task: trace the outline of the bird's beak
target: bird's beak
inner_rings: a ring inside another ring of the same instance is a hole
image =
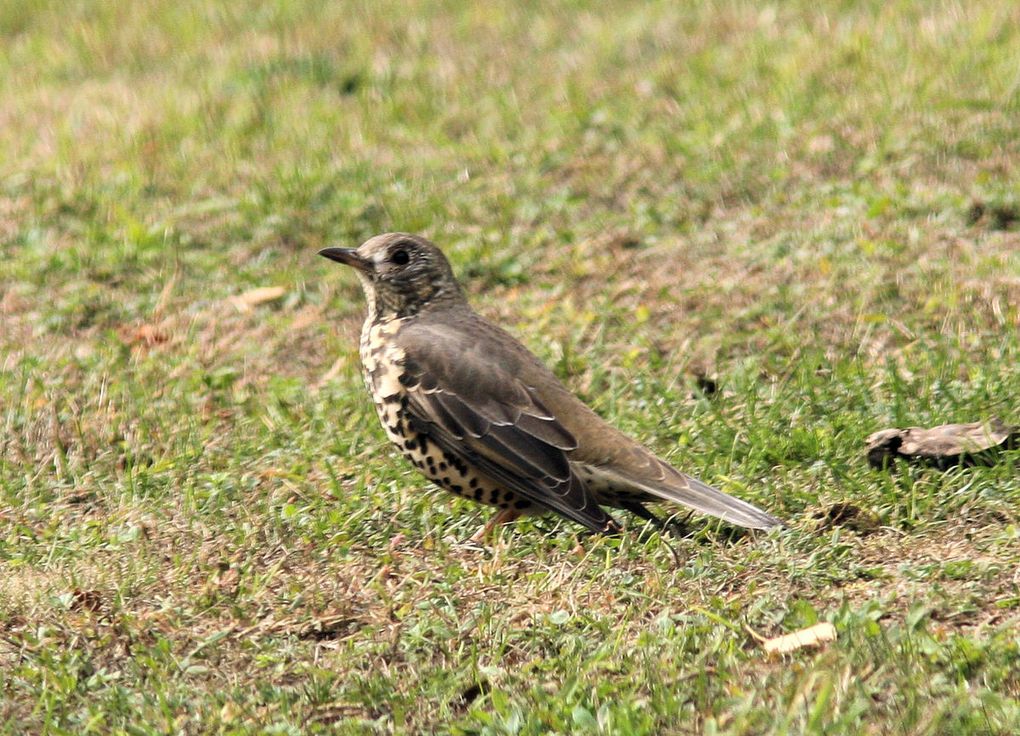
[[[356,249],[346,248],[330,247],[318,251],[318,255],[322,256],[329,259],[352,267],[363,272],[369,272],[372,268],[372,262],[359,254]]]

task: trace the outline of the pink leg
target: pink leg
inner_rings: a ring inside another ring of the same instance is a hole
[[[497,526],[510,523],[514,521],[522,515],[521,512],[515,509],[507,508],[509,509],[502,509],[495,513],[483,527],[470,538],[470,542],[480,543],[486,540],[492,533]]]

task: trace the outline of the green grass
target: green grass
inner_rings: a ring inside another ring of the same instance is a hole
[[[0,733],[417,733],[1012,734],[1020,731],[1020,453],[1004,452],[993,466],[950,471],[869,469],[862,440],[874,429],[999,417],[1020,424],[1020,12],[1009,3],[669,2],[472,4],[468,3],[36,2],[0,6]],[[489,513],[429,488],[389,451],[358,376],[356,340],[364,305],[355,279],[313,253],[393,229],[423,232],[445,248],[480,311],[512,329],[602,414],[687,470],[788,519],[788,531],[736,539],[710,522],[682,541],[650,535],[578,540],[576,527],[547,518],[520,522],[483,550],[463,543]],[[819,621],[835,623],[838,640],[772,659],[756,643]],[[875,522],[868,528],[825,524],[827,508],[849,502]],[[282,286],[280,297],[251,306],[236,297],[260,286]],[[704,397],[694,377],[715,375],[721,391]]]

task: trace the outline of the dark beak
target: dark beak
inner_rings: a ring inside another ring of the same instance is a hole
[[[330,247],[318,251],[318,255],[322,256],[329,259],[355,268],[363,272],[369,272],[372,268],[372,262],[358,254],[355,249],[346,248]]]

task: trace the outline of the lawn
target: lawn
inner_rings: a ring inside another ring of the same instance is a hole
[[[1018,734],[1020,724],[1020,450],[973,469],[869,468],[863,439],[876,429],[997,418],[1020,425],[1020,6],[1006,2],[521,2],[275,2],[29,0],[0,4],[0,734],[297,733]],[[431,488],[389,449],[358,372],[357,337],[366,306],[354,275],[314,253],[390,230],[418,231],[442,245],[479,311],[516,334],[598,412],[682,468],[787,520],[788,529],[748,536],[699,517],[685,539],[643,533],[634,519],[623,537],[595,538],[551,517],[517,522],[483,547],[466,541],[491,512]],[[759,641],[824,621],[835,624],[837,641],[780,656],[765,654]]]

